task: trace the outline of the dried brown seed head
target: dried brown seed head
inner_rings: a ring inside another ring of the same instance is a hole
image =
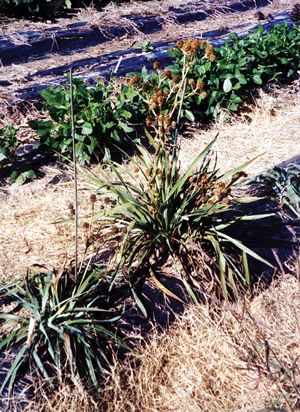
[[[207,40],[201,40],[200,44],[202,47],[206,47],[207,43]]]
[[[160,96],[157,98],[157,102],[161,105],[163,105],[165,101],[165,98],[162,96]]]
[[[136,84],[140,82],[140,77],[138,75],[134,75],[136,76],[133,76],[132,80],[133,84]]]
[[[180,77],[178,76],[174,76],[172,80],[174,84],[179,84],[180,80]]]
[[[86,229],[88,229],[90,225],[89,224],[88,222],[84,222],[83,224],[83,228]]]
[[[113,226],[111,229],[111,233],[113,234],[117,234],[119,231],[118,227],[117,226]]]
[[[171,70],[166,70],[164,73],[165,78],[170,79],[172,75],[172,74]]]
[[[158,69],[160,67],[160,63],[157,61],[156,60],[153,64],[153,68],[156,69]]]
[[[150,88],[150,84],[148,83],[143,83],[142,86],[142,90],[143,92],[147,92]]]
[[[90,199],[91,203],[95,203],[97,200],[97,198],[95,194],[91,194],[90,197]]]
[[[209,56],[209,55],[214,54],[214,50],[212,45],[210,44],[209,43],[206,47],[205,52],[205,54]]]
[[[178,40],[176,45],[177,47],[177,48],[181,49],[184,43],[182,40]]]
[[[109,202],[110,204],[110,199],[107,195],[104,199],[104,203],[108,204]]]
[[[197,82],[196,87],[197,89],[202,90],[204,87],[204,83],[202,81],[198,81],[200,82]]]
[[[208,59],[209,61],[214,62],[216,59],[216,55],[214,54],[210,54],[212,55],[209,55]]]
[[[203,90],[200,94],[200,96],[203,100],[204,99],[207,97],[207,93],[204,91]]]

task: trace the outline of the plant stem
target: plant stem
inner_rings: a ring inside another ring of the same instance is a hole
[[[72,72],[72,68],[70,68],[70,98],[71,108],[72,130],[73,152],[74,175],[74,192],[75,214],[75,267],[74,269],[75,283],[77,283],[77,254],[78,234],[78,221],[77,188],[77,178],[76,157],[75,136],[74,116],[73,97],[73,91]]]

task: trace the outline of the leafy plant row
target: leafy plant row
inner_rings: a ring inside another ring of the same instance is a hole
[[[146,120],[148,126],[154,125],[158,112],[164,117],[163,128],[171,128],[177,118],[178,106],[183,90],[183,78],[187,81],[181,117],[193,122],[195,110],[203,112],[208,116],[218,117],[221,110],[231,112],[237,111],[249,95],[249,90],[269,82],[290,80],[296,76],[300,61],[300,43],[299,27],[295,25],[290,29],[284,21],[283,26],[275,25],[268,34],[261,25],[242,39],[234,33],[229,35],[229,41],[219,48],[215,48],[205,40],[200,41],[199,48],[193,50],[193,38],[188,42],[178,41],[176,47],[168,51],[168,55],[173,58],[173,63],[165,68],[155,61],[153,65],[154,70],[149,71],[144,67],[141,72],[127,73],[127,84],[111,81],[106,86],[102,80],[95,86],[86,87],[81,79],[74,80],[75,90],[75,123],[77,147],[77,154],[83,161],[88,162],[102,156],[106,148],[119,145],[128,138],[133,130],[129,122]],[[68,155],[71,148],[71,131],[69,86],[56,88],[48,88],[40,93],[47,103],[44,108],[53,119],[48,121],[32,121],[28,124],[36,130],[40,138],[39,148],[45,152],[58,151]]]

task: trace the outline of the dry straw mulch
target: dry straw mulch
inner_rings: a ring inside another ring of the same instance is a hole
[[[45,412],[86,411],[125,412],[211,412],[228,411],[253,412],[272,406],[273,402],[284,394],[292,392],[295,385],[300,385],[300,370],[298,366],[298,359],[300,348],[300,332],[298,319],[300,315],[299,282],[295,276],[283,275],[271,285],[269,289],[258,294],[254,299],[247,298],[241,303],[224,305],[219,303],[211,306],[192,307],[165,332],[160,335],[155,333],[148,342],[136,347],[133,354],[124,362],[115,361],[111,377],[106,383],[103,391],[96,396],[90,395],[79,387],[64,386],[56,396],[46,402]],[[280,410],[298,411],[300,406],[295,391],[289,397],[276,405]],[[286,379],[275,365],[287,371],[294,367],[294,374],[289,372],[290,380]]]

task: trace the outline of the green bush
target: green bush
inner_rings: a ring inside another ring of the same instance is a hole
[[[66,8],[72,8],[72,0],[48,0],[50,1],[44,0],[5,0],[11,7],[10,11],[16,12],[21,11],[28,9],[28,13],[35,14],[40,13],[45,14],[45,7],[48,14],[55,14],[59,9]]]
[[[177,42],[177,47],[168,51],[168,55],[174,59],[174,63],[166,68],[172,72],[172,78],[179,75],[180,81],[183,77],[184,69],[189,64],[188,76],[187,93],[191,95],[185,101],[183,107],[192,111],[196,108],[204,112],[209,116],[218,116],[221,109],[229,111],[237,111],[240,106],[249,95],[249,90],[272,81],[293,79],[296,75],[300,62],[300,51],[299,47],[300,39],[299,27],[295,25],[290,29],[284,21],[283,26],[277,25],[273,26],[268,34],[260,25],[256,30],[249,32],[245,38],[239,38],[236,33],[229,34],[229,41],[219,48],[215,48],[205,40],[200,41],[200,47],[195,54],[191,52],[193,39]],[[152,90],[157,84],[157,71],[150,73],[144,68],[141,73],[130,73],[126,76],[131,78],[135,75],[141,76],[143,82],[149,82]],[[146,105],[143,107],[143,98],[131,97],[131,105],[138,107],[140,111],[150,112]],[[196,83],[203,83],[205,93],[195,93]],[[191,116],[186,116],[188,120],[192,120]]]
[[[15,129],[13,125],[9,124],[6,129],[0,129],[0,167],[7,163],[12,161],[14,157],[15,153],[15,151],[19,145],[19,142],[17,137],[16,136],[17,131],[18,133],[18,129]]]
[[[76,151],[76,155],[84,162],[89,163],[91,159],[95,160],[103,157],[105,150],[111,148],[116,145],[120,146],[124,140],[128,139],[128,133],[133,132],[132,128],[128,126],[128,120],[132,115],[126,108],[125,97],[114,92],[114,86],[110,83],[106,88],[101,80],[96,86],[90,87],[85,87],[81,79],[73,79],[73,92]],[[72,156],[72,129],[71,112],[70,91],[69,84],[66,87],[50,88],[41,91],[40,94],[47,102],[44,108],[49,114],[53,120],[43,121],[34,120],[27,123],[35,130],[40,137],[40,141],[35,147],[49,154],[55,151],[64,154],[65,158]]]

